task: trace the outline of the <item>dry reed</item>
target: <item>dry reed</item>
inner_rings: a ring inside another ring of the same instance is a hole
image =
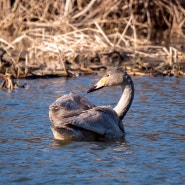
[[[120,0],[117,1],[113,0],[104,1],[96,0],[69,0],[63,1],[59,0],[53,1],[37,0],[15,0],[13,6],[5,0],[1,0],[2,7],[0,18],[0,46],[5,52],[2,57],[13,64],[9,68],[5,67],[0,70],[4,72],[8,70],[15,78],[36,75],[58,75],[67,76],[78,73],[90,73],[102,68],[102,58],[108,53],[114,51],[123,52],[129,57],[133,59],[138,58],[159,58],[163,60],[163,63],[167,62],[173,69],[177,62],[177,58],[183,57],[183,53],[172,47],[156,46],[150,44],[154,39],[157,44],[162,38],[165,39],[171,37],[185,37],[185,7],[183,1],[177,0],[170,1],[168,0],[132,0],[128,1]],[[98,62],[92,61],[92,57],[96,58]],[[1,66],[5,66],[3,61],[1,61]],[[124,66],[119,61],[117,65]],[[104,62],[105,69],[107,64]],[[80,55],[84,56],[79,59]]]

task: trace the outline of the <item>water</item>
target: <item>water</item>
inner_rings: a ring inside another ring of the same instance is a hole
[[[99,77],[92,76],[69,79],[60,78],[29,80],[30,89],[18,89],[11,93],[0,91],[0,184],[25,184],[29,185],[70,184],[122,184],[131,185],[140,184],[144,185],[151,184],[163,184],[165,185],[184,184],[185,178],[185,90],[185,78],[180,79],[167,77],[163,78],[143,77],[133,77],[136,89],[134,102],[124,121],[126,134],[125,141],[109,142],[60,142],[54,141],[49,127],[51,124],[48,117],[48,107],[58,97],[72,90],[79,92],[91,100],[97,105],[105,104],[114,106],[118,100],[120,95],[120,91],[119,87],[100,90],[91,94],[86,94],[86,91],[91,83]]]

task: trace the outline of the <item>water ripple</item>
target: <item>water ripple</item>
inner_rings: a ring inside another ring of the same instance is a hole
[[[185,125],[184,121],[185,117],[185,111],[184,107],[185,103],[185,79],[167,78],[134,77],[136,93],[134,101],[131,109],[124,120],[126,134],[125,141],[109,142],[60,142],[52,140],[52,134],[49,127],[51,124],[48,117],[48,106],[58,97],[74,89],[90,99],[98,105],[106,104],[114,107],[120,96],[120,87],[104,89],[91,94],[85,94],[91,83],[98,77],[89,76],[91,77],[81,77],[70,79],[61,78],[47,79],[28,80],[31,90],[18,89],[11,93],[0,92],[0,147],[1,153],[0,164],[1,184],[44,184],[131,184],[183,184],[185,180],[184,172],[185,168]]]

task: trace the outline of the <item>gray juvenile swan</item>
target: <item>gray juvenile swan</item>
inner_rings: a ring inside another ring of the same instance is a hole
[[[121,86],[122,90],[122,95],[117,105],[113,108],[109,106],[101,106],[97,107],[91,103],[84,97],[76,93],[72,92],[57,99],[54,103],[50,105],[49,110],[49,116],[51,121],[55,125],[51,127],[55,139],[60,140],[102,140],[120,138],[124,136],[124,130],[123,123],[120,121],[123,119],[130,107],[134,96],[134,85],[132,80],[130,76],[124,71],[118,68],[114,68],[106,73],[93,87],[88,90],[88,93],[92,92],[107,86]]]

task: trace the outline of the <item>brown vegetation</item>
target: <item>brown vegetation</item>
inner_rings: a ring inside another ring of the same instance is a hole
[[[8,91],[12,91],[15,87],[16,86],[11,74],[6,73],[3,77],[3,81],[0,85],[0,89],[10,92]]]
[[[17,0],[13,1],[1,0],[0,21],[0,74],[10,73],[16,78],[51,75],[60,76],[67,76],[83,74],[91,74],[112,66],[117,66],[125,68],[128,72],[134,75],[167,75],[184,76],[185,68],[185,56],[182,49],[185,44],[179,47],[170,45],[166,46],[162,41],[177,38],[184,38],[185,34],[185,2],[178,0],[112,0],[105,1],[97,0],[68,0],[64,1],[60,0],[51,1],[39,0]]]

